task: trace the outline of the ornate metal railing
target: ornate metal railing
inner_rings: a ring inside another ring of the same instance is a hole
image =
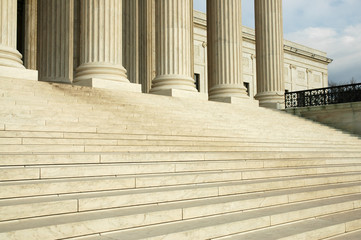
[[[331,87],[327,88],[313,89],[302,91],[293,92],[285,93],[285,104],[286,108],[293,108],[314,106],[318,106],[334,104],[342,103],[355,102],[361,101],[361,83],[357,83],[359,84],[354,84],[346,85]]]

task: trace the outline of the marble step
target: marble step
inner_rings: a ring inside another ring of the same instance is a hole
[[[0,143],[5,145],[28,144],[44,145],[49,143],[63,145],[67,144],[76,145],[134,145],[147,145],[150,143],[158,145],[174,145],[209,146],[250,146],[254,145],[263,146],[303,146],[312,147],[319,146],[320,148],[325,147],[332,147],[333,152],[337,149],[351,149],[358,150],[359,146],[357,142],[352,142],[346,141],[342,142],[322,141],[316,141],[308,143],[306,140],[296,140],[288,142],[283,139],[265,139],[245,138],[241,139],[237,138],[215,137],[177,136],[151,135],[134,135],[112,134],[82,133],[43,132],[0,131]]]
[[[105,108],[95,109],[93,105],[86,105],[76,108],[69,108],[69,104],[63,107],[51,106],[37,106],[33,104],[28,106],[21,105],[17,106],[12,106],[4,105],[0,112],[1,116],[5,121],[7,116],[20,117],[27,119],[34,117],[40,117],[45,116],[50,117],[54,115],[74,116],[82,117],[83,121],[88,120],[97,121],[95,120],[109,119],[109,117],[115,117],[121,119],[131,119],[136,117],[146,123],[148,119],[153,119],[163,120],[167,122],[173,119],[178,121],[182,120],[189,123],[196,122],[198,123],[202,121],[220,125],[221,126],[233,125],[240,122],[244,122],[249,125],[255,125],[261,123],[253,113],[248,113],[247,118],[239,116],[232,116],[227,112],[223,113],[227,117],[220,117],[203,113],[189,111],[177,113],[173,111],[166,111],[162,108],[161,110],[165,115],[156,115],[155,113],[161,108],[142,110],[136,110],[136,107],[130,106],[126,109],[109,109]],[[301,120],[296,123],[300,124],[302,123],[303,127],[308,128],[318,129],[320,133],[331,132],[339,132],[335,129],[321,127],[311,122],[303,122],[305,120]],[[284,120],[288,121],[289,120],[286,116],[282,118],[270,119],[264,126],[271,125],[280,121]],[[289,129],[289,126],[279,126],[279,129]],[[235,124],[226,124],[221,120],[228,120],[226,121]],[[298,131],[297,129],[293,129],[294,131]],[[86,118],[88,115],[90,118]]]
[[[131,134],[109,133],[73,133],[69,132],[31,131],[14,131],[8,130],[6,131],[0,131],[0,138],[26,138],[71,139],[84,139],[91,140],[95,139],[106,140],[148,140],[177,141],[208,142],[224,142],[247,143],[257,142],[268,143],[281,143],[298,144],[296,143],[305,144],[333,145],[344,146],[359,146],[359,142],[349,139],[347,140],[343,139],[334,140],[327,138],[321,140],[315,139],[289,138],[277,138],[273,136],[269,136],[260,138],[255,136],[236,137],[232,136],[225,136],[221,137],[215,136],[193,136],[171,135],[148,134],[144,133],[140,134]]]
[[[61,95],[57,96],[55,91],[48,90],[43,92],[37,91],[28,92],[24,91],[4,90],[6,91],[0,89],[0,97],[11,104],[18,105],[23,102],[23,98],[19,97],[19,92],[21,92],[23,97],[27,98],[40,106],[50,104],[58,104],[58,106],[66,106],[62,103],[72,102],[76,108],[77,105],[86,104],[93,105],[95,109],[106,108],[112,108],[134,106],[139,109],[155,109],[163,106],[165,111],[171,111],[175,113],[180,113],[182,112],[181,108],[186,104],[190,106],[189,110],[197,113],[194,109],[199,109],[198,113],[201,112],[209,114],[208,110],[206,110],[201,106],[208,105],[210,110],[228,110],[230,104],[223,104],[206,101],[195,102],[189,99],[180,99],[148,94],[134,94],[128,95],[123,92],[113,96],[108,97],[106,96],[108,92],[104,92],[96,95],[88,95],[88,92],[83,95],[82,91],[69,93],[65,91],[65,95]],[[255,106],[243,106],[242,109],[255,109]],[[214,115],[222,117],[222,115],[214,111]],[[237,109],[241,109],[238,105]],[[232,115],[236,115],[234,112]]]
[[[128,151],[139,151],[138,148],[147,149],[150,151],[192,151],[196,148],[201,151],[221,151],[223,147],[228,151],[238,151],[251,150],[258,151],[259,147],[266,151],[319,151],[330,150],[335,151],[339,150],[344,152],[348,151],[355,152],[360,150],[358,145],[347,144],[341,145],[326,143],[319,146],[312,143],[285,143],[248,141],[250,142],[222,141],[194,141],[170,140],[128,139],[100,139],[94,138],[90,139],[84,138],[36,138],[32,137],[26,138],[0,138],[0,152],[10,153],[13,152],[27,152],[31,150],[34,152],[47,152],[51,151],[58,152],[89,152],[90,147],[94,151],[111,152],[115,151],[120,152],[127,148]],[[150,150],[151,147],[156,150]],[[56,145],[56,149],[52,148]],[[289,150],[283,150],[287,148]]]
[[[289,176],[302,176],[320,174],[356,172],[361,172],[361,164],[347,164],[308,166],[273,168],[263,167],[263,163],[258,161],[228,161],[218,162],[208,162],[196,163],[186,162],[144,163],[99,164],[84,166],[75,165],[69,166],[64,165],[60,166],[47,166],[25,167],[0,167],[0,181],[34,180],[43,179],[78,178],[84,177],[125,176],[129,175],[150,174],[187,174],[194,175],[211,174],[215,172],[222,174],[227,171],[231,174],[235,174],[239,172],[240,179],[244,180],[251,179],[256,179],[271,178]]]
[[[61,113],[76,114],[87,114],[92,115],[98,112],[111,112],[112,115],[116,115],[120,117],[125,116],[132,116],[133,113],[142,116],[149,116],[165,118],[164,116],[155,114],[155,111],[160,109],[160,106],[148,105],[144,105],[128,103],[92,102],[88,103],[80,102],[76,99],[51,99],[47,100],[41,97],[24,100],[23,96],[18,100],[11,98],[1,98],[3,107],[1,114],[10,113],[21,113],[20,109],[30,108],[28,112],[32,114],[40,113],[41,110],[46,110],[52,113],[63,112]],[[165,104],[162,105],[162,111],[172,115],[172,117],[176,117],[191,118],[197,120],[203,119],[208,122],[208,118],[203,118],[206,114],[212,118],[210,119],[225,119],[227,117],[219,113],[212,113],[199,109],[194,109],[190,108],[187,112],[182,111],[176,106]],[[229,117],[234,117],[238,119],[249,120],[251,116],[245,115],[238,115],[230,113],[226,116]],[[72,108],[68,108],[71,103]],[[16,111],[10,112],[11,109]],[[23,113],[22,116],[27,117]],[[97,116],[101,118],[104,116]]]
[[[82,145],[127,146],[190,146],[229,146],[241,147],[248,146],[276,147],[280,146],[285,147],[315,147],[315,144],[306,142],[302,143],[285,142],[279,143],[280,142],[240,141],[242,142],[234,141],[217,141],[195,140],[197,141],[189,140],[178,140],[168,139],[164,140],[138,139],[98,139],[76,138],[30,138],[0,138],[0,144],[4,144],[41,145],[53,144],[62,145]],[[319,148],[328,148],[332,147],[334,149],[355,149],[360,150],[360,146],[349,144],[336,144],[324,143],[317,146]]]
[[[206,113],[202,114],[189,111],[187,112],[176,113],[162,109],[162,115],[155,115],[161,108],[142,110],[136,110],[136,108],[118,109],[105,108],[95,109],[92,105],[81,107],[68,109],[70,105],[63,107],[55,106],[41,107],[30,105],[27,107],[23,105],[13,107],[8,105],[3,107],[0,112],[1,121],[8,121],[11,117],[22,119],[29,121],[33,118],[39,118],[42,120],[46,119],[49,121],[55,121],[58,119],[62,119],[66,117],[77,117],[80,122],[93,122],[100,123],[106,120],[111,122],[122,121],[133,121],[146,123],[150,121],[164,121],[164,123],[170,123],[174,121],[181,123],[185,123],[189,125],[194,124],[205,123],[225,127],[235,125],[241,122],[248,122],[253,120],[253,117],[249,118],[237,118],[236,116],[233,118],[227,114],[228,120],[224,117],[221,118],[216,116],[207,115]],[[332,132],[336,132],[336,130],[329,130]]]
[[[357,230],[359,231],[353,231],[342,234],[341,234],[338,236],[325,239],[327,240],[360,240],[361,238],[361,230]]]
[[[70,86],[59,84],[46,85],[37,83],[31,86],[24,82],[22,84],[16,83],[18,85],[23,85],[19,87],[14,85],[13,83],[1,81],[0,84],[2,86],[2,90],[19,92],[20,91],[36,96],[41,94],[42,96],[47,95],[48,91],[54,93],[50,97],[54,96],[53,95],[61,97],[85,97],[92,98],[95,100],[100,101],[105,99],[109,100],[117,98],[116,104],[120,100],[124,100],[129,102],[133,102],[149,104],[151,102],[142,100],[146,95],[147,100],[150,99],[154,100],[161,99],[163,103],[165,99],[169,102],[176,103],[180,100],[176,98],[171,100],[169,97],[160,96],[156,96],[149,94],[140,94],[99,89],[82,88],[75,86]],[[226,104],[214,103],[212,105],[224,105]],[[126,97],[132,95],[138,98],[132,97],[134,98]],[[196,105],[199,103],[195,102],[194,105]],[[99,98],[100,95],[103,98]],[[245,105],[244,107],[250,107]],[[181,99],[184,101],[185,99]]]
[[[286,147],[299,146],[315,146],[315,142],[310,141],[310,142],[298,140],[294,142],[287,141],[280,139],[276,140],[266,139],[257,139],[219,138],[215,137],[211,138],[203,137],[161,136],[163,135],[135,135],[107,134],[65,133],[55,133],[33,132],[0,132],[0,144],[57,144],[62,145],[66,144],[81,145],[147,145],[151,144],[156,145],[195,145],[202,146],[206,145],[223,146],[250,146],[254,145],[273,146],[277,146],[281,145]],[[355,142],[337,142],[317,141],[320,148],[324,147],[345,148],[360,148]]]
[[[4,114],[7,116],[1,118],[2,123],[10,126],[15,124],[20,125],[45,125],[49,126],[64,125],[64,123],[81,124],[90,127],[108,127],[106,128],[116,127],[120,125],[124,126],[125,125],[129,128],[143,128],[146,133],[146,131],[155,127],[159,130],[163,128],[181,128],[208,129],[220,129],[237,131],[245,135],[253,134],[257,132],[257,127],[259,124],[252,126],[249,122],[241,125],[238,122],[233,124],[228,121],[224,121],[225,123],[221,121],[200,121],[180,119],[162,118],[144,115],[140,116],[124,116],[124,113],[120,118],[113,114],[99,118],[98,116],[104,114],[100,113],[89,114],[89,113],[74,115],[63,113],[55,113],[51,114],[47,111],[46,115],[39,114],[26,116],[27,117],[17,117],[13,114]],[[283,128],[279,128],[277,132],[272,132],[271,136],[282,136],[287,133],[291,138],[296,136],[297,133],[305,136],[306,131],[309,138],[315,137],[321,139],[326,139],[324,135],[325,135],[313,128],[307,129],[306,127],[303,131],[291,129],[288,127]],[[353,139],[353,138],[338,131],[329,130],[327,134],[330,137],[340,137],[340,139]],[[263,129],[266,133],[272,130],[266,127]],[[31,130],[29,129],[19,129],[22,130]]]
[[[44,165],[84,164],[113,163],[144,163],[167,162],[182,162],[199,161],[201,165],[203,161],[262,161],[264,167],[280,167],[307,166],[321,164],[356,164],[360,163],[361,153],[357,152],[316,152],[312,151],[306,152],[279,152],[275,151],[271,152],[262,151],[256,152],[245,151],[243,152],[151,152],[134,152],[112,153],[46,153],[42,154],[36,153],[0,154],[0,166],[21,166]]]
[[[349,225],[361,222],[361,213],[359,202],[361,201],[358,195],[352,195],[344,197],[285,205],[250,211],[225,214],[208,217],[158,224],[151,226],[140,226],[140,228],[124,230],[120,229],[107,232],[95,232],[99,229],[88,229],[88,236],[80,238],[73,238],[69,237],[66,239],[85,239],[89,240],[98,239],[117,239],[121,240],[125,239],[130,240],[150,239],[154,240],[193,239],[201,240],[212,239],[216,239],[226,235],[234,234],[284,224],[299,221],[298,223],[307,222],[311,219],[315,218],[322,219],[335,219],[335,216],[329,217],[324,215],[335,214],[342,218],[343,222],[337,219],[337,225],[342,223],[343,231]],[[253,238],[256,239],[273,239],[264,234],[265,238]],[[75,231],[72,233],[74,237],[81,235]],[[302,240],[308,238],[298,238]],[[249,238],[240,238],[243,239],[251,239]],[[353,214],[349,214],[351,210]]]
[[[204,120],[204,115],[203,118]],[[184,114],[184,113],[183,112],[183,114]]]
[[[191,135],[202,136],[212,136],[221,137],[232,136],[232,132],[234,135],[234,130],[228,129],[213,129],[209,128],[203,129],[189,129],[181,127],[174,127],[170,126],[162,128],[155,126],[141,126],[121,125],[109,126],[85,125],[80,123],[62,124],[48,123],[48,125],[26,124],[12,124],[2,124],[0,130],[21,131],[39,131],[62,132],[71,132],[75,133],[79,132],[84,133],[107,133],[130,134],[153,134],[174,135],[193,136]],[[129,129],[126,127],[132,127]],[[348,139],[347,137],[344,139]]]
[[[292,240],[297,239],[318,240],[322,239],[333,240],[359,240],[361,235],[360,231],[356,231],[361,229],[361,210],[348,211],[340,213],[336,213],[331,215],[294,223],[257,230],[253,231],[253,232],[218,238],[214,238],[211,240],[257,240],[261,239],[278,240]]]
[[[245,122],[249,125],[254,125],[255,117],[250,114],[251,117],[246,119],[232,119],[227,112],[228,119],[215,119],[211,116],[207,117],[205,114],[187,113],[182,112],[178,114],[171,112],[167,113],[169,114],[159,115],[154,114],[160,110],[158,109],[153,109],[134,111],[135,108],[112,110],[114,109],[106,109],[94,110],[92,105],[87,105],[77,108],[73,107],[69,109],[69,104],[64,107],[50,106],[46,108],[32,105],[28,107],[21,105],[18,107],[9,106],[7,105],[2,107],[0,114],[1,121],[7,123],[12,119],[16,119],[20,122],[21,120],[26,121],[33,121],[35,120],[42,121],[46,120],[50,122],[65,118],[63,121],[69,120],[87,123],[98,123],[111,122],[115,123],[120,120],[127,121],[132,121],[142,123],[147,123],[151,120],[156,121],[162,121],[165,123],[172,123],[172,121],[176,121],[190,125],[199,125],[200,122],[216,126],[229,127],[238,125],[238,127],[244,126],[237,123],[241,122]],[[322,128],[308,124],[310,128],[318,130],[318,133],[323,133]],[[327,133],[338,133],[338,131],[334,129],[327,129]],[[282,119],[275,119],[268,124],[272,125],[274,123],[278,122]],[[289,129],[289,126],[280,126],[278,130]],[[221,120],[227,120],[226,123]],[[230,121],[235,123],[233,124],[228,122]],[[294,129],[292,130],[297,132],[299,131]],[[311,136],[314,132],[310,132]],[[9,110],[5,111],[7,107]],[[163,108],[162,111],[166,113]]]
[[[156,126],[145,126],[137,128],[134,126],[124,125],[119,127],[113,126],[114,132],[111,131],[112,127],[105,127],[89,126],[76,123],[65,125],[46,125],[40,125],[5,124],[6,131],[0,131],[0,138],[9,138],[13,136],[26,136],[23,138],[28,138],[32,136],[43,136],[40,138],[46,138],[46,133],[52,138],[66,138],[81,139],[85,138],[98,139],[109,139],[114,140],[114,135],[120,140],[134,139],[159,141],[162,139],[180,141],[185,138],[189,138],[188,142],[192,142],[191,137],[196,141],[200,141],[208,137],[214,141],[218,138],[226,139],[228,135],[233,142],[242,143],[262,142],[260,143],[284,143],[286,147],[295,144],[306,144],[314,146],[332,145],[338,147],[357,146],[359,142],[348,138],[324,137],[313,137],[313,141],[307,143],[306,136],[300,135],[290,138],[286,141],[287,138],[281,135],[276,135],[265,138],[260,138],[259,134],[253,133],[248,133],[244,139],[238,142],[234,140],[240,138],[240,134],[230,134],[231,130],[219,129],[189,129],[183,132],[182,128],[159,128]],[[337,145],[337,139],[339,139],[339,145]],[[29,133],[32,129],[34,133]],[[26,133],[21,133],[23,131]]]
[[[42,121],[46,121],[50,123],[58,121],[66,121],[70,120],[74,122],[80,122],[90,124],[116,124],[121,122],[125,122],[137,124],[142,124],[140,123],[148,124],[150,123],[155,124],[161,121],[165,124],[171,124],[176,123],[189,126],[199,127],[200,122],[210,126],[227,128],[238,125],[241,130],[242,125],[237,124],[240,121],[251,121],[249,120],[239,120],[234,124],[227,122],[226,124],[226,119],[213,119],[204,115],[196,116],[192,113],[182,113],[177,115],[172,112],[168,113],[162,110],[163,114],[161,115],[155,115],[160,109],[155,109],[152,111],[146,112],[141,110],[138,112],[134,112],[133,109],[120,110],[104,109],[100,111],[96,110],[91,110],[92,106],[76,109],[73,108],[69,111],[62,108],[50,108],[35,107],[32,105],[28,107],[22,106],[17,108],[11,107],[10,106],[8,112],[3,106],[0,112],[0,118],[3,123],[11,123],[12,119],[25,122]],[[337,131],[329,131],[334,133]]]
[[[46,83],[37,83],[32,86],[25,82],[22,82],[23,86],[18,89],[25,89],[25,85],[39,92],[44,94],[48,91],[54,90],[52,94],[49,95],[53,97],[55,93],[62,89],[61,94],[65,96],[67,91],[71,91],[73,94],[67,96],[85,95],[86,97],[90,97],[91,95],[98,96],[100,95],[104,97],[95,99],[104,99],[108,95],[111,97],[108,99],[119,98],[126,100],[132,99],[132,101],[137,100],[139,105],[139,102],[143,104],[149,102],[149,97],[153,100],[159,99],[158,102],[164,102],[164,99],[167,99],[168,104],[171,102],[177,102],[179,105],[179,99],[174,99],[166,98],[158,96],[153,96],[145,94],[136,94],[137,98],[129,98],[132,94],[127,93],[126,96],[121,96],[121,94],[116,92],[100,90],[85,88],[73,87],[60,84],[56,84],[50,85]],[[6,81],[1,81],[4,90],[4,86],[8,85],[8,91],[14,89],[14,82]],[[229,104],[207,103],[208,105],[213,106],[220,106],[220,109],[229,108]],[[288,117],[293,120],[298,119],[295,117]],[[46,91],[39,88],[45,87]],[[17,96],[19,91],[17,88],[16,90]],[[204,103],[201,103],[200,106],[204,106]],[[143,100],[139,101],[139,100],[145,98],[146,101]],[[195,102],[191,105],[197,105]],[[115,102],[119,103],[119,99]],[[15,85],[19,85],[19,81],[18,83]],[[272,113],[270,110],[268,113]],[[272,115],[277,115],[276,113]]]
[[[23,123],[23,125],[33,125],[38,122],[44,122],[48,125],[59,125],[70,120],[75,123],[81,123],[90,126],[104,125],[107,126],[126,124],[130,126],[138,126],[144,124],[147,126],[153,126],[159,124],[160,121],[164,122],[164,126],[174,126],[174,123],[186,127],[218,129],[218,128],[242,130],[246,132],[256,130],[249,127],[257,127],[262,123],[256,124],[254,123],[254,119],[244,120],[240,120],[234,123],[224,120],[212,120],[203,115],[201,116],[199,121],[193,117],[195,116],[190,114],[190,119],[184,118],[184,116],[177,118],[177,116],[172,116],[168,114],[167,117],[151,116],[144,114],[138,116],[132,113],[129,115],[119,112],[122,116],[118,117],[115,113],[110,111],[105,115],[103,116],[102,112],[91,112],[85,111],[82,113],[78,110],[73,114],[61,111],[42,110],[47,114],[41,114],[41,109],[36,113],[29,114],[24,117],[24,111],[28,111],[23,107],[17,111],[23,112],[22,117],[20,113],[16,114],[12,107],[9,113],[2,113],[3,117],[0,117],[2,122],[9,124],[16,120],[19,124]],[[326,134],[326,132],[319,131],[320,129],[312,125],[308,127],[304,126],[302,130],[292,129],[288,126],[280,126],[278,129],[279,132],[288,131],[291,136],[295,133],[307,132],[308,136],[322,136],[322,134]],[[349,135],[343,134],[337,130],[327,130],[327,135],[333,135],[346,137]],[[267,132],[273,130],[268,127],[263,125],[265,131]],[[278,133],[273,131],[273,135]],[[64,114],[64,119],[61,118]],[[319,130],[316,132],[312,130]]]
[[[182,103],[187,102],[187,99],[182,99],[182,101],[175,101],[178,99],[167,98],[168,101],[164,101],[165,99],[159,96],[153,96],[146,94],[136,95],[132,96],[128,99],[123,98],[124,101],[119,101],[116,96],[104,100],[104,96],[95,98],[89,97],[91,96],[86,96],[87,99],[75,98],[76,97],[68,98],[71,96],[62,95],[58,97],[59,101],[54,101],[54,98],[57,99],[56,93],[53,91],[47,99],[46,95],[46,91],[41,92],[43,96],[27,96],[29,102],[24,101],[19,95],[19,91],[7,90],[5,93],[9,95],[9,91],[13,91],[12,97],[2,98],[6,99],[10,103],[15,101],[15,103],[22,104],[22,103],[27,104],[34,102],[34,104],[38,104],[42,103],[47,104],[57,104],[60,106],[65,102],[69,101],[73,103],[75,108],[79,104],[86,104],[86,101],[93,105],[102,105],[102,107],[115,106],[120,103],[124,106],[132,105],[136,107],[150,109],[155,108],[159,106],[158,104],[149,104],[151,99],[154,103],[154,100],[159,100],[156,102],[166,107],[165,109],[169,109],[175,112],[181,107]],[[205,104],[214,109],[219,109],[222,111],[226,111],[232,108],[238,108],[236,107],[229,107],[229,105],[210,102],[204,102],[200,103],[192,102],[192,106],[189,110],[200,107],[199,108],[200,111],[207,113],[207,111],[202,108]],[[252,111],[261,115],[263,111],[258,108],[252,107],[248,107],[243,106],[242,109],[246,109]],[[292,117],[288,119],[291,121],[302,121],[296,117]],[[138,100],[142,99],[143,101],[134,102],[134,97],[136,96]],[[73,93],[77,95],[82,94],[82,91],[78,91]],[[282,115],[276,114],[271,115],[277,117],[282,117]],[[24,91],[23,94],[27,94]],[[242,117],[248,117],[246,115]],[[303,121],[307,122],[307,120],[303,120]]]
[[[260,145],[250,146],[198,146],[194,145],[190,146],[156,145],[113,145],[84,145],[62,144],[5,144],[0,146],[0,153],[4,154],[19,153],[66,153],[64,152],[73,153],[98,153],[100,152],[105,153],[128,152],[180,152],[184,151],[189,152],[243,152],[252,151],[256,152],[260,151],[279,152],[322,152],[339,151],[355,153],[361,153],[361,150],[356,147],[338,148],[333,147],[303,146],[298,145],[290,147],[280,145],[278,146],[264,146]]]
[[[149,95],[146,95],[144,93],[142,97],[145,98],[149,98]],[[208,105],[212,106],[216,106],[216,103],[209,103]],[[225,108],[225,104],[221,104],[223,105],[220,105],[222,109],[227,108],[226,106]],[[141,101],[142,105],[148,101]],[[52,99],[54,96],[54,94],[52,94],[51,97]],[[119,103],[119,101],[115,101],[114,103]],[[77,93],[82,91],[76,90],[79,91],[74,93]],[[102,101],[101,104],[104,104],[104,101]],[[18,91],[14,92],[17,94],[18,94]],[[97,100],[102,98],[96,98]],[[147,104],[151,107],[152,105]],[[42,100],[43,98],[45,96],[42,96]],[[131,98],[129,99],[133,99],[135,98]],[[129,100],[127,101],[131,103]],[[169,102],[168,100],[168,104],[169,106]],[[293,118],[291,119],[295,119],[297,118]],[[111,100],[112,98],[108,99]],[[153,100],[156,98],[151,99]],[[76,101],[72,101],[75,102],[76,104]],[[143,96],[147,96],[145,97],[143,97]],[[162,100],[164,99],[162,98],[161,98]],[[194,102],[193,105],[195,105]],[[115,96],[112,97],[114,98]],[[250,109],[252,109],[251,107]],[[204,103],[203,104],[204,106]]]
[[[0,199],[5,199],[25,197],[86,192],[106,191],[126,189],[138,189],[154,187],[179,186],[184,186],[197,184],[218,183],[218,191],[220,195],[225,195],[284,189],[297,187],[314,186],[326,184],[343,183],[347,183],[361,180],[361,175],[359,172],[323,174],[301,176],[293,176],[263,179],[246,179],[242,180],[242,173],[237,171],[220,171],[222,172],[199,173],[151,174],[147,175],[131,175],[120,177],[115,176],[111,177],[95,177],[73,178],[49,180],[35,180],[8,182],[0,182]]]
[[[198,143],[199,142],[214,142],[225,143],[227,142],[239,144],[263,143],[282,144],[287,144],[291,145],[296,144],[310,144],[323,146],[324,145],[336,145],[340,147],[355,146],[359,146],[359,142],[348,139],[333,140],[328,138],[307,140],[301,137],[295,138],[288,138],[272,136],[264,138],[260,138],[256,136],[249,135],[243,138],[235,136],[218,136],[182,135],[166,135],[168,134],[160,135],[159,133],[149,134],[143,132],[138,134],[106,133],[62,132],[57,129],[59,131],[18,131],[14,130],[0,131],[0,138],[7,139],[13,138],[24,139],[39,139],[39,141],[46,141],[45,139],[49,139],[48,141],[52,141],[51,139],[75,139],[87,141],[94,141],[94,139],[105,140],[118,140],[122,141],[127,140],[140,140],[163,141],[182,141]]]
[[[218,195],[217,185],[213,184],[207,184],[203,186],[171,187],[165,187],[145,189],[113,191],[106,192],[73,194],[4,200],[0,200],[0,221],[6,221],[25,218],[97,210],[101,209],[127,207],[138,205],[169,203],[183,201],[185,205],[196,205],[183,212],[183,218],[185,215],[196,217],[195,214],[208,215],[219,214],[227,212],[242,211],[255,208],[264,207],[310,200],[328,198],[338,196],[361,193],[360,182],[353,182],[344,184],[329,184],[324,186],[310,187],[305,187],[296,189],[276,190],[268,192],[222,196]]]

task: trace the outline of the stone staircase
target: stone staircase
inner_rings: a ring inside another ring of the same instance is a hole
[[[199,240],[204,239],[268,239],[331,239],[336,240],[361,239],[361,139],[316,123],[280,112],[256,107],[249,104],[234,105],[133,93],[123,93],[39,82],[0,79],[0,239],[26,240],[39,239],[98,239],[103,240],[168,239],[172,240],[187,239]]]

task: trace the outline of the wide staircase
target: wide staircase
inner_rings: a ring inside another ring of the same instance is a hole
[[[361,139],[319,124],[274,110],[259,108],[247,103],[235,105],[158,96],[146,94],[118,92],[38,82],[0,79],[0,240],[27,240],[67,239],[132,240],[139,239],[180,240],[184,239],[199,240],[211,239],[224,240],[318,239],[351,240],[361,239]]]

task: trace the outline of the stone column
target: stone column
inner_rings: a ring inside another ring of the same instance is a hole
[[[153,82],[151,92],[161,94],[172,95],[173,90],[181,90],[191,92],[197,92],[192,74],[192,67],[191,44],[193,44],[191,41],[191,25],[191,0],[155,0],[156,18],[156,76]]]
[[[284,56],[283,43],[283,32],[282,9],[282,0],[255,0],[255,18],[256,40],[257,70],[257,76],[258,92],[255,98],[260,101],[260,106],[272,108],[284,108],[284,78],[283,71],[284,67],[283,60]]]
[[[139,74],[140,82],[142,85],[142,91],[147,94],[150,90],[152,81],[155,76],[155,0],[140,0],[139,5],[139,29],[139,37],[140,35],[139,48],[140,53],[139,62]]]
[[[81,0],[81,29],[80,44],[81,48],[80,53],[80,65],[77,69],[76,74],[75,83],[79,85],[103,88],[119,89],[129,91],[140,91],[140,86],[132,86],[127,78],[126,71],[122,64],[122,0]]]
[[[242,75],[242,35],[241,12],[241,0],[207,0],[207,24],[208,58],[209,97],[210,100],[223,101],[231,102],[233,97],[240,98],[247,98],[246,90],[243,84]]]
[[[21,60],[22,56],[17,49],[17,0],[1,0],[0,3],[0,66],[7,67],[25,69]]]
[[[33,70],[37,69],[37,12],[38,0],[29,0],[25,1],[25,39],[24,64],[27,69],[33,69]]]
[[[50,82],[58,82],[71,83],[73,80],[73,44],[74,12],[74,0],[39,0],[39,38],[38,47],[39,51],[38,58],[39,80]]]
[[[127,71],[127,75],[130,82],[135,83],[139,83],[139,22],[139,0],[123,0],[123,64]]]
[[[191,49],[191,76],[193,80],[194,78],[194,72],[195,74],[194,67],[195,64],[194,59],[194,1],[192,0],[190,0],[190,6],[191,18],[190,16],[191,22],[191,27],[190,25],[191,32],[190,37],[191,45],[190,43]]]

